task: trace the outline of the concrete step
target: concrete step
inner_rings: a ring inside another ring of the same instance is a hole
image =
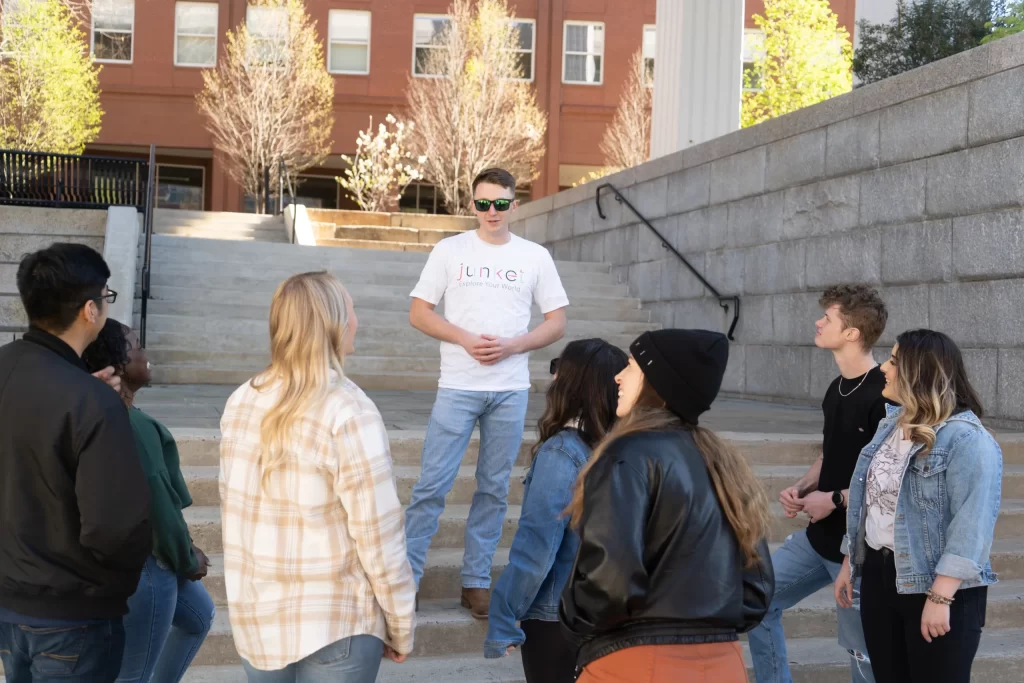
[[[802,434],[774,434],[731,432],[721,431],[718,435],[742,453],[753,466],[762,467],[792,466],[797,468],[786,472],[804,471],[820,452],[821,436]],[[220,429],[171,429],[178,445],[182,466],[219,465]],[[395,466],[419,466],[425,434],[425,429],[389,430],[391,456]],[[1004,459],[1004,487],[1008,478],[1018,479],[1024,466],[1024,434],[1012,433],[997,433],[996,437],[1003,451]],[[530,426],[525,433],[516,465],[529,465],[531,449],[537,438],[537,432]],[[462,465],[476,465],[479,450],[479,431],[474,431],[462,461]],[[1004,488],[1004,498],[1010,497]]]
[[[193,351],[178,349],[166,350],[158,348],[150,348],[146,354],[156,370],[165,366],[231,368],[237,368],[254,374],[265,369],[269,362],[270,358],[268,353],[247,352],[243,353],[207,351]],[[365,376],[375,372],[387,372],[438,373],[439,359],[437,354],[422,356],[373,356],[358,354],[345,359],[345,373],[354,376]],[[549,372],[549,361],[530,361],[531,373],[541,377]]]
[[[261,225],[275,223],[279,223],[284,219],[280,216],[239,212],[219,212],[158,208],[154,212],[154,223],[161,222],[186,223],[190,222],[209,223],[223,223]]]
[[[268,310],[273,291],[254,291],[200,288],[193,285],[189,287],[155,285],[151,288],[150,303],[161,301],[177,304],[205,305],[233,307],[258,307]],[[641,308],[640,300],[626,297],[575,296],[571,299],[568,316],[573,319],[608,319],[645,322],[650,321],[650,312]],[[364,310],[408,312],[410,304],[409,289],[396,287],[383,288],[356,282],[346,286],[356,305],[357,313]],[[444,301],[434,309],[439,313],[444,311]]]
[[[417,273],[428,258],[426,253],[370,251],[350,249],[326,248],[288,244],[273,244],[253,242],[240,243],[231,241],[205,240],[199,242],[192,238],[167,235],[155,235],[153,239],[153,260],[159,263],[168,260],[174,263],[251,263],[255,258],[264,262],[272,261],[280,265],[292,265],[309,269],[326,267],[330,264],[376,263],[381,264],[390,264],[394,267],[412,268],[411,264],[418,264]],[[609,273],[611,268],[610,264],[598,262],[555,261],[560,274],[572,272],[588,272]]]
[[[223,545],[220,515],[220,508],[211,506],[199,507],[194,506],[182,511],[192,534],[195,544],[206,552],[218,554],[223,552]],[[448,505],[439,520],[439,529],[432,541],[432,547],[441,548],[462,548],[464,541],[469,505]],[[520,506],[510,504],[503,525],[501,538],[499,543],[500,547],[508,547],[514,535],[520,513]]]
[[[375,240],[326,238],[317,240],[317,247],[343,248],[371,250],[428,253],[432,250],[434,245],[429,243],[380,241]]]
[[[462,234],[463,230],[400,227],[392,226],[354,225],[336,225],[334,229],[334,238],[341,240],[358,240],[396,243],[433,245],[445,238]]]

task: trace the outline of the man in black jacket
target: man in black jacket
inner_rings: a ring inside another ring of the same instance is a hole
[[[16,281],[31,326],[24,338],[0,348],[0,655],[8,681],[43,683],[56,678],[84,683],[111,683],[118,675],[124,643],[122,619],[151,549],[150,499],[125,405],[111,387],[87,372],[80,355],[104,325],[108,306],[118,295],[106,286],[110,271],[100,255],[84,245],[57,244],[22,259]]]

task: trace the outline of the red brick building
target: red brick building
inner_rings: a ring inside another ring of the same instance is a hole
[[[145,154],[150,143],[158,145],[159,201],[161,206],[215,210],[241,210],[249,204],[226,174],[194,103],[202,84],[201,70],[210,66],[222,46],[224,32],[247,18],[246,0],[211,2],[176,2],[172,0],[95,0],[90,34],[94,58],[104,64],[100,78],[104,116],[99,140],[87,148],[89,153]],[[643,46],[653,60],[656,0],[511,0],[520,23],[524,66],[528,64],[541,108],[549,113],[545,162],[531,192],[534,199],[557,191],[604,163],[598,145],[617,105],[631,55]],[[333,178],[342,164],[336,155],[353,152],[358,131],[389,113],[402,114],[406,84],[415,68],[414,51],[439,27],[450,0],[306,0],[324,40],[327,60],[335,79],[333,154],[323,169],[310,169],[299,191],[307,203],[326,207],[347,206]],[[405,210],[438,210],[432,186],[411,187],[402,203]],[[831,0],[834,9],[851,34],[855,15],[855,0]],[[750,17],[764,9],[762,0],[747,0],[748,27],[754,27]]]

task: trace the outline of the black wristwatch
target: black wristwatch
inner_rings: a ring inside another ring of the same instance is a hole
[[[836,508],[845,507],[843,500],[843,495],[841,491],[834,491],[832,494],[832,501]]]

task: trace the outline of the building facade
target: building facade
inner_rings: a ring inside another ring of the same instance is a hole
[[[228,176],[195,105],[195,95],[202,90],[202,69],[211,68],[223,46],[224,32],[247,20],[251,30],[259,30],[260,12],[242,0],[207,2],[163,0],[94,0],[89,34],[93,58],[103,66],[100,78],[104,115],[100,137],[86,152],[98,154],[143,155],[153,143],[158,151],[158,204],[163,207],[225,211],[253,210],[254,204]],[[549,114],[545,160],[528,194],[535,199],[558,191],[604,165],[599,143],[620,99],[632,54],[640,48],[653,63],[656,43],[656,0],[510,0],[520,27],[521,64],[535,86],[540,107]],[[307,205],[341,209],[351,205],[334,179],[343,166],[339,154],[353,154],[358,131],[392,113],[401,118],[406,102],[404,94],[409,79],[419,77],[416,55],[430,49],[431,37],[442,28],[449,0],[307,0],[307,6],[324,40],[327,66],[335,82],[333,148],[326,165],[304,173],[298,192]],[[435,212],[445,211],[431,185],[411,186],[400,204],[403,210]],[[831,0],[832,7],[852,36],[855,19],[855,0]],[[762,0],[747,0],[747,30],[755,29],[751,16],[764,10]]]

